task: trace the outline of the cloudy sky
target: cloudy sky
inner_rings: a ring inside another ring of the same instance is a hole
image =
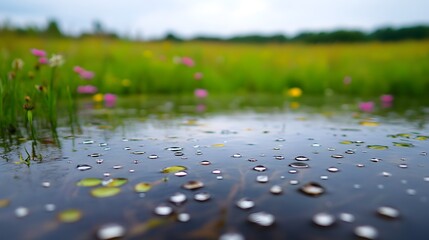
[[[314,31],[329,30],[341,28],[351,28],[369,31],[382,26],[403,26],[415,24],[429,24],[429,0],[298,0],[129,0],[74,0],[70,1],[60,0],[0,0],[0,21],[7,19],[14,24],[23,26],[29,24],[44,26],[49,18],[56,19],[65,33],[73,34],[91,30],[95,20],[102,22],[105,28],[115,32],[133,37],[140,36],[144,38],[161,37],[167,32],[173,32],[183,37],[190,37],[203,34],[207,35],[228,36],[239,34],[254,33],[266,34],[275,33],[281,33],[293,35],[299,32],[309,30]]]

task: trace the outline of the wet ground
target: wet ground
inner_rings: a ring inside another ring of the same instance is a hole
[[[121,117],[120,121],[113,117],[132,110],[117,109],[81,110],[81,129],[73,135],[68,127],[58,129],[60,146],[47,142],[38,144],[38,150],[43,156],[43,162],[32,161],[29,167],[19,160],[18,152],[25,156],[24,148],[30,148],[32,143],[24,141],[21,145],[0,148],[3,159],[0,163],[0,239],[111,239],[117,237],[128,239],[357,239],[426,239],[429,233],[426,222],[429,218],[429,128],[426,123],[427,113],[412,118],[386,110],[383,114],[369,113],[364,114],[344,106],[341,111],[301,107],[295,110],[289,107],[265,108],[250,107],[236,111],[209,111],[210,107],[197,106],[198,113],[173,114],[167,110],[152,114],[133,109],[133,117]],[[162,109],[172,107],[165,103]]]

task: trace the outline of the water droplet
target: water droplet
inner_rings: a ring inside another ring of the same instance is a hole
[[[220,236],[219,239],[220,240],[245,240],[244,236],[238,233],[232,232],[228,232],[230,233],[225,233]]]
[[[178,192],[169,197],[170,202],[171,202],[177,205],[180,205],[186,201],[187,199],[186,195],[182,193]]]
[[[300,161],[307,161],[310,159],[308,157],[304,156],[299,156],[295,157],[295,160]]]
[[[280,150],[282,148],[278,147],[274,147],[273,150]]]
[[[143,151],[134,151],[130,154],[139,155],[145,154],[145,152]]]
[[[429,182],[429,175],[428,177],[424,177],[424,181]]]
[[[338,154],[331,155],[331,158],[340,159],[340,158],[344,158],[344,156],[339,154]]]
[[[255,212],[257,213],[253,213],[248,216],[248,221],[249,221],[258,225],[266,227],[270,226],[275,223],[275,219],[274,215],[264,212]]]
[[[77,186],[90,187],[92,187],[100,185],[102,182],[102,180],[97,178],[86,178],[82,179],[76,183]]]
[[[301,162],[294,162],[289,164],[290,167],[299,168],[309,168],[309,165],[305,163]]]
[[[105,147],[109,145],[106,143],[99,143],[99,147]]]
[[[335,222],[335,218],[333,215],[326,213],[319,213],[313,216],[313,221],[316,225],[324,227],[327,227],[333,225]]]
[[[339,217],[341,221],[342,220],[344,222],[345,222],[349,223],[354,222],[355,217],[353,217],[355,216],[349,213],[340,213]]]
[[[180,151],[177,151],[173,153],[175,154],[173,155],[178,156],[184,156],[184,153]],[[198,154],[197,153],[197,155],[198,155]]]
[[[147,157],[150,159],[158,159],[159,158],[158,155],[152,154]]]
[[[402,164],[397,165],[400,167],[398,168],[408,168],[408,165],[404,163]]]
[[[223,176],[216,176],[216,179],[219,180],[223,180]]]
[[[204,160],[199,163],[202,165],[210,165],[211,163],[211,162],[207,160]]]
[[[91,190],[91,194],[93,197],[102,198],[114,196],[120,193],[121,189],[116,187],[99,187]]]
[[[163,204],[158,206],[154,209],[154,213],[157,215],[161,216],[165,216],[169,215],[173,213],[173,209],[169,206]]]
[[[302,186],[299,190],[303,193],[310,196],[318,196],[324,193],[325,191],[325,189],[319,184],[314,182],[310,182]]]
[[[298,172],[298,170],[294,169],[292,169],[288,171],[288,173],[293,174],[299,173]]]
[[[397,142],[393,142],[393,145],[397,147],[406,147],[408,148],[413,147],[415,146],[411,143]]]
[[[217,169],[216,169],[211,172],[214,174],[221,174],[221,170]]]
[[[363,164],[356,164],[357,167],[361,167],[359,168],[366,166]]]
[[[187,175],[187,172],[185,171],[177,171],[179,172],[175,172],[174,175],[178,177],[183,177]]]
[[[81,211],[77,209],[67,209],[69,210],[65,210],[59,213],[58,213],[57,217],[59,221],[66,223],[71,223],[79,221],[82,217],[82,215],[83,215]]]
[[[197,150],[195,154],[198,155],[203,155],[203,152],[201,150]]]
[[[407,189],[406,192],[408,195],[416,195],[417,193],[418,192],[414,189]]]
[[[260,172],[266,171],[268,169],[264,166],[262,165],[258,165],[254,167],[253,170]]]
[[[380,145],[367,145],[367,148],[375,150],[387,150],[388,148],[388,146]]]
[[[335,151],[335,148],[329,147],[326,149],[329,151]]]
[[[400,215],[398,210],[394,208],[385,206],[384,206],[377,208],[377,213],[382,216],[385,217],[390,218],[392,219],[400,217],[398,216]]]
[[[114,164],[113,169],[121,169],[124,167],[121,165],[115,165]]]
[[[315,147],[321,147],[321,145],[322,144],[314,143],[310,146]]]
[[[97,237],[102,240],[120,239],[120,238],[124,237],[125,233],[125,228],[122,226],[116,223],[110,223],[100,227],[97,232]]]
[[[92,157],[96,158],[94,157],[99,157],[103,155],[99,153],[91,153],[93,154],[89,154],[88,156]]]
[[[124,147],[124,150],[128,150],[127,151],[132,149],[130,148],[132,147]]]
[[[105,177],[110,177],[111,174],[107,172],[106,172],[102,175]]]
[[[134,187],[134,191],[138,193],[143,193],[147,192],[152,188],[152,184],[151,183],[143,182],[139,182],[141,183],[137,183]]]
[[[274,141],[278,142],[283,142],[286,140],[283,138],[279,138]]]
[[[29,209],[25,207],[19,207],[15,209],[15,216],[19,218],[21,218],[26,217],[29,213]]]
[[[167,167],[161,170],[162,173],[174,173],[182,171],[187,170],[187,167],[178,165],[173,166]]]
[[[45,208],[46,211],[51,212],[55,211],[56,209],[56,205],[54,204],[45,204],[44,208]]]
[[[344,152],[347,154],[355,154],[355,151],[350,149],[349,149]]]
[[[101,164],[105,161],[102,159],[97,159],[96,162],[97,164]]]
[[[277,155],[273,157],[277,160],[284,160],[285,158],[285,157],[281,155]]]
[[[420,155],[425,156],[427,156],[427,152],[423,151],[420,153]]]
[[[273,194],[277,194],[275,195],[280,194],[284,191],[283,190],[282,187],[278,185],[274,185],[270,188],[270,192]]]
[[[171,151],[181,151],[184,149],[181,147],[169,147],[167,148],[166,149],[166,150]]]
[[[258,160],[254,158],[249,158],[248,161],[251,162],[256,162]]]
[[[393,176],[392,175],[392,174],[388,172],[382,172],[382,176],[387,177]]]
[[[256,181],[260,183],[265,183],[269,181],[267,180],[269,180],[267,175],[258,175],[256,179]]]
[[[204,183],[200,181],[196,180],[192,180],[182,185],[182,187],[188,190],[194,190],[204,187]]]
[[[194,199],[197,201],[204,202],[204,201],[208,201],[211,197],[211,195],[207,192],[199,192],[201,193],[197,193],[194,195]]]
[[[328,176],[324,175],[323,175],[319,177],[321,178],[320,179],[324,180],[328,180]]]
[[[379,158],[371,158],[370,161],[373,162],[379,162],[382,160]]]
[[[378,232],[374,227],[367,225],[362,225],[364,226],[359,226],[354,229],[354,231],[355,235],[361,238],[370,239],[368,240],[376,239],[378,236]]]
[[[299,184],[299,181],[297,180],[291,180],[288,182],[292,185],[296,185]]]
[[[255,203],[251,200],[247,198],[243,198],[239,199],[236,203],[237,207],[238,207],[245,210],[252,208],[255,206]]]
[[[43,181],[45,182],[42,182],[41,186],[42,184],[42,187],[49,188],[51,185],[51,183],[47,181]]]
[[[85,140],[81,143],[86,144],[92,144],[95,142],[92,140]]]
[[[234,158],[240,158],[243,156],[241,154],[237,153],[231,156]]]
[[[87,164],[80,164],[76,166],[77,169],[81,171],[84,171],[89,170],[93,167]]]
[[[334,173],[339,171],[339,169],[335,167],[330,167],[327,169],[329,172],[333,172]]]

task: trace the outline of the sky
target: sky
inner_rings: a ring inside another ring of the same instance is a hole
[[[366,31],[370,31],[380,27],[389,26],[398,27],[419,24],[429,24],[429,0],[257,0],[74,0],[70,1],[60,0],[0,0],[0,21],[3,22],[7,19],[14,24],[19,26],[34,25],[44,27],[48,19],[56,19],[64,33],[71,34],[78,34],[84,31],[92,31],[95,20],[101,22],[104,28],[124,36],[148,39],[162,37],[168,32],[172,32],[181,37],[188,38],[198,35],[205,35],[225,37],[252,33],[263,34],[271,34],[278,33],[293,35],[305,31],[328,31],[338,29],[354,29]]]

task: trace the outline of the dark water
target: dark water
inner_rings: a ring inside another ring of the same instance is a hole
[[[308,107],[304,105],[297,109],[290,108],[288,104],[279,107],[251,106],[235,111],[210,111],[210,106],[195,113],[194,106],[181,106],[178,111],[166,102],[154,113],[131,107],[124,108],[91,110],[83,108],[80,115],[82,128],[73,135],[67,126],[59,129],[61,147],[47,143],[39,143],[38,150],[43,156],[43,162],[32,161],[29,167],[24,164],[15,164],[19,160],[18,153],[25,154],[24,149],[32,147],[29,142],[2,148],[3,159],[0,163],[0,239],[98,239],[105,224],[115,224],[119,236],[130,239],[356,239],[361,226],[370,226],[367,238],[382,239],[426,239],[429,232],[426,222],[429,218],[429,155],[427,109],[401,112],[390,110],[368,114],[359,113],[350,105],[343,105],[339,108]],[[193,190],[183,188],[190,181],[200,181],[204,186]],[[103,185],[111,187],[106,189],[116,196],[96,197]],[[92,187],[78,186],[81,179],[96,178]],[[174,166],[185,166],[186,176],[176,176]],[[61,214],[70,209],[76,210],[71,212],[69,221]],[[236,205],[243,197],[248,200],[241,208]],[[144,191],[136,192],[136,185],[143,182],[143,186]],[[182,193],[173,198],[174,204],[169,198],[177,193]]]

